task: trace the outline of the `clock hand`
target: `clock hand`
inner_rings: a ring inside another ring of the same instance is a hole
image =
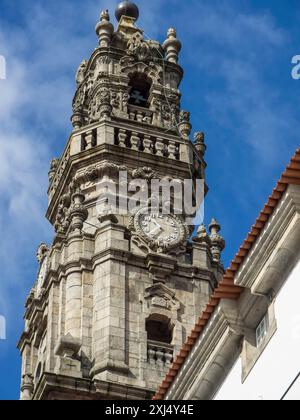
[[[156,224],[156,226],[160,228],[161,230],[162,228],[159,223],[155,220],[151,221]]]
[[[161,232],[162,229],[159,225],[157,228],[152,230],[149,234],[150,236],[155,237]]]

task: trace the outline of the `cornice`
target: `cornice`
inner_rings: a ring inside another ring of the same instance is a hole
[[[150,400],[153,394],[152,391],[141,388],[114,383],[107,382],[82,378],[74,378],[61,375],[57,375],[50,373],[44,373],[41,378],[35,390],[33,400],[45,400],[49,399],[49,394],[58,392],[61,395],[70,396],[69,398],[73,400],[82,398],[89,400],[111,399],[113,400],[120,399],[126,395],[128,400]]]
[[[260,288],[260,284],[263,280],[263,275],[262,271],[266,269],[271,263],[275,261],[278,256],[278,252],[282,249],[288,250],[293,249],[297,252],[299,247],[300,230],[300,186],[290,185],[287,190],[272,216],[254,245],[249,254],[240,268],[235,278],[235,284],[251,289],[255,293]],[[286,267],[282,265],[281,269],[282,273],[286,271]],[[282,281],[287,277],[284,275]],[[268,287],[271,285],[268,281]]]
[[[176,167],[174,167],[174,160],[145,153],[143,153],[130,149],[130,154],[126,154],[124,158],[124,151],[125,150],[116,145],[102,144],[90,149],[82,152],[76,155],[70,156],[57,185],[55,192],[51,198],[46,215],[47,219],[54,224],[54,216],[60,198],[66,191],[75,173],[80,170],[93,165],[112,161],[112,156],[114,156],[114,161],[117,165],[119,161],[122,166],[127,167],[129,171],[138,167],[153,167],[158,172],[161,167],[161,177],[167,172],[172,176],[178,176],[179,172],[181,178],[189,178],[190,176],[189,168],[185,162],[176,161]]]

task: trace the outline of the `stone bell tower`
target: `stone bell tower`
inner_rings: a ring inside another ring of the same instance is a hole
[[[174,29],[170,29],[164,44],[146,38],[136,24],[139,14],[137,6],[125,0],[118,7],[116,13],[118,26],[114,29],[107,11],[102,12],[96,28],[99,43],[89,60],[82,61],[76,76],[77,88],[73,103],[72,132],[61,158],[52,160],[49,175],[49,203],[47,218],[56,230],[52,245],[41,244],[38,250],[39,269],[37,279],[26,302],[25,329],[19,343],[22,359],[21,400],[87,399],[150,399],[169,367],[175,354],[182,346],[222,275],[221,252],[224,247],[224,240],[219,234],[220,227],[214,219],[208,234],[203,224],[194,238],[186,220],[186,215],[153,213],[147,196],[143,207],[150,211],[116,212],[98,199],[109,184],[118,187],[118,202],[124,200],[119,173],[127,173],[128,183],[135,180],[147,187],[154,180],[174,180],[181,185],[186,180],[205,180],[205,146],[203,133],[196,133],[194,143],[190,141],[191,127],[189,113],[181,110],[179,86],[184,73],[178,63],[181,46]]]

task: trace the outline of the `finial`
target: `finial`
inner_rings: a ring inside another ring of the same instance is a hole
[[[132,2],[127,0],[122,2],[117,6],[116,10],[115,15],[118,22],[121,20],[122,16],[125,16],[134,18],[136,21],[139,17],[139,10],[137,6]]]
[[[108,10],[106,9],[107,10],[103,10],[100,15],[100,21],[110,21],[110,18]]]
[[[40,265],[42,263],[48,254],[49,253],[49,249],[47,245],[43,242],[39,245],[37,252],[37,259]]]
[[[181,111],[180,114],[179,118],[179,122],[178,127],[180,135],[185,139],[188,140],[192,129],[192,126],[190,122],[190,112],[186,111]]]
[[[221,254],[225,247],[225,242],[224,238],[220,235],[219,234],[221,227],[219,223],[213,218],[210,225],[209,224],[209,229],[211,233],[210,237],[211,241],[211,250],[213,257],[214,261],[218,262],[219,264],[221,261]]]
[[[204,224],[200,225],[197,231],[197,233],[196,237],[193,238],[193,241],[199,243],[205,243],[210,245],[210,238],[207,232],[206,228]]]
[[[205,138],[205,136],[203,132],[196,132],[194,136],[194,145],[196,149],[200,154],[204,156],[206,151]]]
[[[168,38],[172,38],[172,37],[176,38],[177,36],[177,32],[175,28],[170,28],[167,33]]]
[[[197,144],[203,144],[205,140],[205,136],[203,132],[196,132],[194,135],[194,143]]]
[[[209,231],[210,229],[211,234],[216,234],[220,232],[221,228],[220,224],[219,224],[215,218],[213,218],[209,226]]]
[[[194,138],[194,145],[196,150],[203,156],[205,155],[206,150],[206,146],[204,141],[205,139],[204,133],[202,131],[199,133],[195,133]]]
[[[167,38],[163,45],[163,47],[166,53],[166,60],[170,62],[176,64],[178,63],[178,59],[179,53],[181,50],[182,46],[181,42],[177,39],[177,33],[175,29],[174,28],[170,28],[167,34]]]
[[[105,10],[101,12],[100,17],[100,21],[96,26],[95,30],[97,35],[99,39],[99,43],[100,47],[102,47],[106,48],[109,46],[113,32],[114,32],[114,28],[111,22],[110,21],[108,10]]]
[[[56,158],[51,159],[50,168],[48,175],[49,179],[49,183],[51,183],[56,173],[57,169],[59,165],[60,160]]]

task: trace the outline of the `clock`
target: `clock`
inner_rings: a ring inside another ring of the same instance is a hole
[[[188,229],[184,222],[177,215],[166,215],[155,212],[151,212],[151,209],[141,209],[136,214],[134,220],[134,227],[137,232],[145,241],[149,243],[150,247],[156,250],[168,250],[174,248],[187,240],[188,234]]]

